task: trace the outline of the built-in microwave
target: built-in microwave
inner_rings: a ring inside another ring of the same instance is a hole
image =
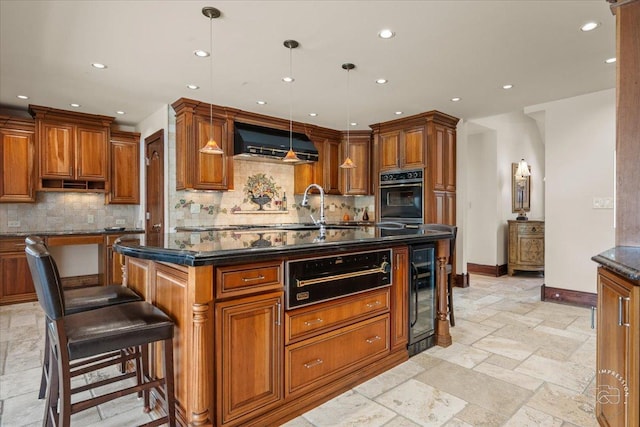
[[[423,193],[423,170],[406,171],[383,173],[380,176],[379,196],[380,206],[380,221],[392,221],[406,223],[423,223],[424,214]]]

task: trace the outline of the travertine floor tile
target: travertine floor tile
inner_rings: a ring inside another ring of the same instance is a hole
[[[515,369],[515,371],[546,381],[574,391],[580,393],[584,391],[595,375],[595,370],[586,368],[584,366],[568,361],[563,362],[534,355],[533,355]]]
[[[455,417],[475,427],[492,427],[501,425],[505,422],[506,418],[504,415],[489,411],[477,405],[469,404],[460,412]]]
[[[455,363],[466,368],[472,368],[483,361],[490,356],[489,352],[469,346],[457,343],[454,342],[451,346],[445,348],[439,347],[433,347],[429,352],[430,355],[437,357],[452,363]]]
[[[361,394],[369,398],[373,398],[394,387],[422,372],[426,369],[419,364],[409,360],[394,368],[356,387],[355,390]]]
[[[594,407],[595,401],[581,394],[577,394],[570,390],[550,383],[545,383],[538,391],[528,402],[527,406],[574,424],[577,426],[589,427],[598,425],[595,419]]]
[[[531,355],[536,350],[535,346],[505,338],[493,336],[487,336],[476,342],[471,346],[495,354],[500,355],[505,357],[522,361]]]
[[[345,393],[306,413],[303,416],[315,426],[322,427],[345,427],[349,426],[374,427],[382,426],[396,416],[396,413],[352,390]]]
[[[504,424],[505,427],[561,427],[564,421],[551,415],[550,415],[527,406],[523,406],[515,415]]]

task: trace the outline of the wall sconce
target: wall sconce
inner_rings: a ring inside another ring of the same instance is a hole
[[[515,167],[514,180],[514,186],[512,193],[517,194],[518,208],[518,215],[516,220],[528,220],[525,212],[530,210],[530,178],[531,174],[530,167],[523,158],[518,164],[512,164],[512,172]],[[512,211],[516,211],[514,206]]]

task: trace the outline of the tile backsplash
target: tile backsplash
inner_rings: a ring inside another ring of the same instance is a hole
[[[80,231],[101,229],[105,227],[120,226],[131,228],[138,226],[138,215],[139,207],[135,205],[105,205],[104,194],[90,193],[37,192],[36,203],[22,203],[0,204],[0,232],[62,231],[76,230]]]

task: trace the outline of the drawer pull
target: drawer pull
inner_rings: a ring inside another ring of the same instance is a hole
[[[259,280],[262,280],[266,277],[261,274],[256,277],[244,277],[241,279],[245,282],[247,282]]]
[[[377,341],[381,340],[381,337],[376,335],[377,336],[375,336],[371,338],[366,339],[366,342],[370,344],[371,344]]]
[[[316,359],[316,360],[309,362],[305,363],[304,366],[304,367],[308,369],[319,365],[323,363],[323,360],[321,359]]]
[[[317,324],[323,323],[323,319],[319,318],[314,319],[316,320],[305,321],[304,324],[306,326],[311,326]]]
[[[376,301],[373,303],[367,303],[366,306],[368,308],[374,308],[381,305],[381,303],[380,301]]]
[[[623,302],[626,303],[627,307],[627,313],[628,311],[628,307],[630,299],[629,297],[625,297],[619,296],[618,299],[618,324],[619,326],[630,327],[630,323],[626,322],[625,319],[623,306]]]

